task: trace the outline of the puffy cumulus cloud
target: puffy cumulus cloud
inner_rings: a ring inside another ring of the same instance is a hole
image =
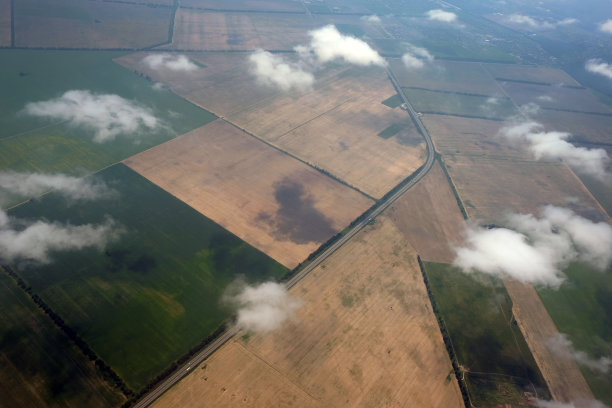
[[[402,61],[407,69],[418,69],[424,67],[426,62],[430,62],[434,59],[427,49],[410,45],[409,44],[408,51],[402,55]]]
[[[276,87],[284,91],[287,91],[293,88],[300,90],[306,90],[311,88],[314,82],[314,75],[302,69],[298,66],[287,63],[280,57],[263,50],[259,49],[249,56],[249,60],[251,64],[251,71],[258,81],[264,85]]]
[[[468,225],[465,232],[466,246],[456,248],[456,257],[453,263],[465,272],[477,271],[493,275],[510,277],[520,281],[558,288],[565,278],[562,271],[571,261],[580,260],[602,270],[608,267],[612,260],[612,227],[604,222],[595,223],[574,213],[569,209],[552,206],[542,207],[540,219],[528,214],[510,214],[507,219],[508,228],[486,228],[475,225]]]
[[[312,52],[320,62],[324,63],[333,61],[339,59],[351,64],[365,66],[371,65],[386,66],[386,61],[373,49],[368,44],[362,40],[351,36],[341,34],[334,25],[328,25],[323,27],[309,32],[311,39],[309,46],[305,47],[297,47],[296,49],[302,56],[307,51]]]
[[[68,198],[75,200],[90,200],[111,197],[114,192],[104,183],[91,178],[80,178],[59,174],[24,173],[12,172],[0,172],[0,191],[10,192],[21,196],[32,197],[36,197],[52,190]]]
[[[608,406],[597,400],[591,400],[579,399],[574,401],[568,402],[551,401],[541,400],[535,400],[536,407],[541,408],[608,408]]]
[[[519,108],[519,112],[524,116],[528,117],[537,116],[540,112],[541,109],[539,105],[533,102],[529,102],[518,107]]]
[[[268,282],[253,286],[246,285],[243,281],[238,281],[229,286],[224,296],[224,301],[237,309],[237,326],[249,332],[255,332],[266,333],[278,329],[289,319],[295,318],[295,311],[303,304],[300,300],[289,295],[285,286],[274,282]]]
[[[198,69],[199,67],[186,56],[181,54],[176,55],[165,53],[153,54],[148,55],[142,59],[142,62],[150,68],[155,70],[164,69],[175,71],[193,71]]]
[[[603,32],[612,34],[612,19],[609,19],[604,22],[600,24],[599,25],[599,30]]]
[[[110,242],[115,240],[122,234],[122,229],[110,218],[103,223],[98,225],[87,224],[83,225],[72,225],[39,221],[28,223],[10,218],[0,209],[0,257],[4,262],[25,261],[34,261],[47,264],[51,259],[51,254],[57,251],[76,250],[91,247],[101,250]]]
[[[502,135],[511,140],[525,141],[529,144],[529,148],[537,160],[544,159],[563,159],[573,168],[580,172],[591,175],[603,181],[609,181],[610,175],[606,169],[610,162],[610,158],[605,150],[600,148],[596,149],[590,149],[582,147],[578,147],[567,141],[571,134],[564,132],[553,131],[547,132],[543,130],[543,126],[536,122],[531,121],[512,125],[502,128],[500,131]]]
[[[94,131],[93,141],[100,143],[113,140],[119,135],[133,135],[146,129],[152,130],[161,126],[160,121],[152,114],[151,110],[136,103],[113,94],[95,94],[85,90],[73,90],[65,92],[61,97],[45,101],[27,103],[23,112],[33,116],[52,118],[67,121],[70,125],[89,128]]]
[[[429,20],[439,21],[444,22],[453,22],[457,20],[457,16],[455,13],[446,11],[439,9],[432,9],[434,10],[429,10],[426,14]]]
[[[381,20],[379,16],[375,15],[370,15],[366,16],[362,16],[361,19],[369,23],[381,23]]]
[[[546,344],[553,354],[564,357],[570,357],[580,364],[594,371],[597,371],[603,374],[609,373],[612,367],[612,359],[608,357],[603,356],[598,359],[593,358],[583,351],[575,349],[573,344],[566,334],[559,333],[555,336],[550,338],[546,341]]]
[[[589,72],[607,77],[607,78],[612,79],[612,64],[606,63],[599,59],[589,59],[585,64],[585,69]]]

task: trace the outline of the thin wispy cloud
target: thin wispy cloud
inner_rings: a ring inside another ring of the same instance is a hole
[[[541,30],[553,29],[560,26],[564,26],[574,24],[578,22],[578,20],[574,18],[567,18],[560,20],[552,22],[548,21],[537,20],[532,17],[525,15],[515,13],[506,17],[506,21],[510,23],[522,25],[528,27],[532,29]]]
[[[363,16],[362,15],[361,20],[365,21],[369,23],[373,23],[377,24],[382,22],[381,21],[380,17],[374,14],[374,15]]]
[[[24,113],[33,116],[56,119],[65,121],[72,126],[85,128],[94,132],[93,139],[96,143],[101,143],[114,140],[117,136],[122,135],[133,137],[147,130],[153,130],[162,127],[161,122],[155,117],[150,109],[139,104],[114,94],[96,94],[86,90],[72,90],[66,92],[60,97],[45,101],[27,103],[23,111]]]
[[[53,253],[59,251],[80,250],[86,248],[94,248],[101,250],[110,242],[115,241],[124,231],[109,217],[105,222],[95,225],[91,224],[79,225],[64,224],[44,221],[26,222],[9,217],[4,211],[0,210],[0,259],[5,262],[28,261],[33,261],[41,263],[47,263],[51,261]]]
[[[293,88],[304,91],[310,89],[314,82],[314,75],[304,70],[297,65],[286,62],[281,57],[260,49],[249,56],[249,60],[251,64],[251,72],[261,84],[276,87],[283,91],[287,91]]]
[[[301,300],[290,295],[284,285],[273,282],[268,282],[257,285],[251,286],[241,281],[238,281],[229,286],[223,298],[225,303],[234,307],[237,311],[237,326],[247,332],[266,333],[279,329],[286,321],[295,318],[295,313],[302,304]]]
[[[547,346],[552,353],[558,356],[567,357],[571,358],[581,365],[593,371],[596,371],[603,374],[606,374],[610,372],[612,368],[612,358],[605,356],[594,358],[590,356],[585,352],[581,350],[577,350],[566,334],[558,333],[557,336],[549,338],[546,342]]]
[[[593,176],[603,181],[609,181],[610,175],[607,171],[607,167],[610,163],[610,159],[606,151],[600,148],[594,149],[590,149],[576,146],[566,140],[572,136],[568,133],[555,131],[545,132],[542,124],[531,121],[520,123],[501,128],[500,133],[510,140],[517,141],[527,142],[530,150],[536,160],[545,159],[561,159],[565,161],[573,168],[582,173]]]
[[[155,70],[164,69],[175,71],[182,71],[187,72],[199,69],[199,67],[186,56],[181,54],[176,54],[162,53],[160,54],[152,54],[148,55],[142,59],[142,63]]]
[[[457,20],[457,16],[455,13],[446,11],[439,9],[432,9],[434,10],[429,10],[426,14],[429,20],[444,22],[451,23],[449,22],[454,22]]]
[[[604,222],[596,223],[578,215],[569,209],[552,206],[546,206],[541,209],[539,218],[529,214],[510,214],[506,220],[506,228],[487,228],[473,224],[467,226],[465,232],[465,245],[456,248],[456,257],[453,263],[466,273],[477,271],[492,275],[512,278],[523,282],[558,288],[566,278],[562,270],[572,261],[582,261],[604,271],[612,261],[612,227]]]
[[[105,183],[94,178],[81,178],[60,174],[27,173],[11,172],[0,172],[0,191],[3,191],[25,197],[37,197],[47,192],[52,190],[61,195],[72,200],[91,200],[103,198],[108,198],[114,195],[114,191],[108,187]]]
[[[597,400],[578,399],[573,401],[567,402],[554,401],[538,400],[535,401],[536,407],[541,408],[608,408],[608,406]]]
[[[607,63],[599,59],[589,59],[585,64],[585,69],[589,72],[607,77],[608,79],[612,79],[612,64]]]
[[[427,63],[432,62],[434,58],[432,54],[426,49],[421,47],[417,47],[410,44],[407,47],[408,51],[402,55],[402,61],[405,67],[409,69],[419,69],[424,67]]]

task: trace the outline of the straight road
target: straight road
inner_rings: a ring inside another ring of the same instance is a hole
[[[426,142],[427,148],[427,158],[425,164],[414,174],[412,179],[391,196],[377,206],[368,217],[356,225],[313,260],[286,283],[288,289],[296,284],[360,231],[371,221],[385,210],[426,175],[434,164],[434,148],[429,134],[415,111],[408,101],[391,70],[387,68],[388,76],[403,102],[407,110]],[[160,396],[186,375],[236,334],[240,330],[235,326],[230,328],[178,370],[141,399],[134,407],[141,408],[149,406]]]

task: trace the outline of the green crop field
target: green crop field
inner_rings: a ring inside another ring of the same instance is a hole
[[[576,349],[586,352],[593,359],[612,356],[612,271],[600,272],[582,264],[574,263],[565,270],[569,280],[561,286],[559,290],[545,289],[539,289],[538,292],[548,311],[561,333],[566,333]],[[612,373],[605,374],[592,370],[578,362],[582,372],[596,398],[609,405],[612,404],[612,390],[609,386],[612,382]]]
[[[536,392],[540,398],[548,398],[548,392],[544,381],[523,337],[512,316],[512,303],[507,292],[502,283],[483,275],[466,275],[451,265],[436,263],[426,263],[425,268],[438,311],[444,321],[454,348],[459,365],[465,369],[465,379],[471,401],[474,406],[493,406],[516,403],[521,400],[523,392]]]
[[[232,313],[220,304],[220,298],[226,286],[241,274],[249,281],[280,278],[287,272],[286,268],[252,247],[123,165],[119,163],[96,174],[118,192],[118,197],[83,205],[69,204],[53,193],[13,209],[10,214],[21,219],[44,219],[75,224],[100,223],[109,215],[122,226],[124,232],[121,239],[100,252],[92,250],[56,253],[52,263],[40,266],[25,266],[15,269],[65,322],[76,331],[100,357],[115,370],[134,391],[138,391],[176,360],[213,333]]]
[[[402,103],[402,100],[398,93],[381,102],[383,104],[391,108],[395,108],[399,107]]]
[[[114,52],[16,50],[0,50],[0,87],[3,91],[0,95],[0,170],[55,172],[65,172],[79,175],[100,169],[214,120],[214,115],[191,104],[168,91],[153,89],[150,81],[114,63],[112,59],[124,54]],[[115,94],[149,108],[163,124],[158,129],[142,134],[135,138],[119,135],[112,141],[97,143],[93,141],[93,130],[83,127],[74,127],[62,121],[29,116],[23,113],[24,106],[29,102],[49,100],[60,96],[68,90],[88,90],[97,94]]]
[[[110,387],[96,372],[93,365],[43,313],[23,290],[4,271],[0,269],[0,307],[3,312],[0,316],[0,400],[0,406],[7,407],[31,406],[64,407],[106,407],[119,406],[125,400],[119,391]]]
[[[415,110],[425,113],[434,113],[483,118],[492,119],[505,119],[518,113],[509,99],[504,97],[492,98],[487,96],[462,94],[458,93],[408,88],[404,88],[405,95],[409,99]]]

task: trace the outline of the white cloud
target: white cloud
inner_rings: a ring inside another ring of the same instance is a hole
[[[430,62],[434,59],[427,49],[419,47],[414,46],[410,44],[408,46],[408,50],[402,57],[402,61],[408,69],[418,69],[424,67],[426,62]]]
[[[578,22],[578,20],[574,18],[567,18],[554,22],[544,21],[540,21],[526,15],[516,14],[517,13],[509,15],[506,19],[506,21],[512,23],[527,26],[533,29],[544,30],[553,29],[559,26],[564,26],[574,24]]]
[[[362,16],[361,19],[369,23],[381,23],[381,20],[379,16],[375,15],[371,15],[367,16]]]
[[[196,64],[192,62],[189,58],[182,54],[176,55],[165,53],[160,54],[152,54],[148,55],[142,59],[142,62],[150,68],[155,70],[164,69],[175,71],[193,71],[199,68]]]
[[[612,369],[612,359],[608,357],[603,356],[598,359],[592,358],[585,352],[580,350],[576,350],[571,341],[566,334],[558,333],[557,335],[548,339],[546,344],[553,354],[564,357],[570,357],[580,364],[594,371],[597,371],[603,374],[607,374]]]
[[[457,20],[457,16],[456,14],[452,12],[448,12],[440,9],[435,9],[433,10],[429,10],[426,14],[429,20],[432,20],[444,22],[453,22]]]
[[[589,72],[596,74],[602,75],[612,80],[612,64],[606,63],[599,59],[589,59],[585,64],[585,69]]]
[[[596,400],[577,399],[577,400],[569,402],[550,401],[540,400],[535,400],[536,407],[541,408],[608,408],[608,406]]]
[[[288,320],[294,318],[295,312],[302,304],[300,300],[289,295],[284,285],[273,282],[268,282],[253,286],[248,286],[243,282],[239,281],[230,286],[224,297],[224,301],[236,307],[237,309],[237,326],[249,332],[260,332],[264,333],[273,331],[279,328]]]
[[[604,222],[595,223],[576,214],[568,209],[552,206],[544,206],[541,211],[541,218],[537,218],[530,214],[513,214],[508,216],[507,222],[508,228],[486,228],[470,224],[466,228],[466,246],[456,248],[456,257],[453,263],[467,273],[474,270],[493,275],[510,277],[520,281],[557,288],[565,279],[562,269],[572,261],[579,260],[603,270],[612,263],[612,227]]]
[[[311,88],[314,82],[314,78],[313,74],[302,69],[298,66],[287,63],[280,57],[263,50],[259,49],[249,56],[251,64],[251,71],[262,84],[276,87],[284,91],[294,88],[300,90],[307,90]]]
[[[95,94],[85,90],[72,90],[66,92],[60,97],[46,101],[27,103],[24,109],[25,113],[34,116],[53,118],[67,121],[70,125],[89,128],[94,131],[93,141],[100,143],[113,140],[119,135],[130,135],[147,130],[152,130],[161,126],[160,121],[152,114],[151,110],[136,103],[113,94]]]
[[[612,19],[609,19],[599,25],[599,30],[603,32],[612,34]]]
[[[77,226],[66,224],[53,223],[42,221],[27,223],[8,217],[4,211],[0,210],[0,259],[6,262],[23,261],[36,261],[42,263],[46,263],[50,261],[52,253],[56,251],[76,250],[91,247],[101,250],[110,242],[118,238],[122,231],[112,219],[107,219],[104,223],[97,225],[86,224]]]
[[[76,200],[91,200],[101,198],[107,198],[113,195],[113,191],[104,183],[91,178],[80,178],[59,174],[24,173],[12,172],[0,172],[0,191],[4,191],[28,197],[36,197],[52,190],[68,198]]]
[[[553,102],[554,100],[555,99],[550,96],[546,95],[541,95],[536,98],[538,101],[545,102]]]
[[[594,149],[590,149],[573,145],[567,141],[571,134],[557,131],[545,132],[542,125],[536,122],[526,122],[502,128],[500,131],[504,136],[511,140],[517,140],[529,142],[529,148],[537,160],[544,159],[563,159],[573,168],[580,172],[591,175],[603,181],[609,180],[610,175],[606,170],[610,160],[606,151],[600,148]]]
[[[306,50],[312,52],[320,62],[324,63],[333,61],[339,59],[351,64],[365,66],[371,65],[386,66],[386,61],[373,49],[365,41],[350,36],[341,34],[334,25],[328,25],[323,27],[309,32],[311,41],[308,47],[295,47],[299,54],[304,55]]]

